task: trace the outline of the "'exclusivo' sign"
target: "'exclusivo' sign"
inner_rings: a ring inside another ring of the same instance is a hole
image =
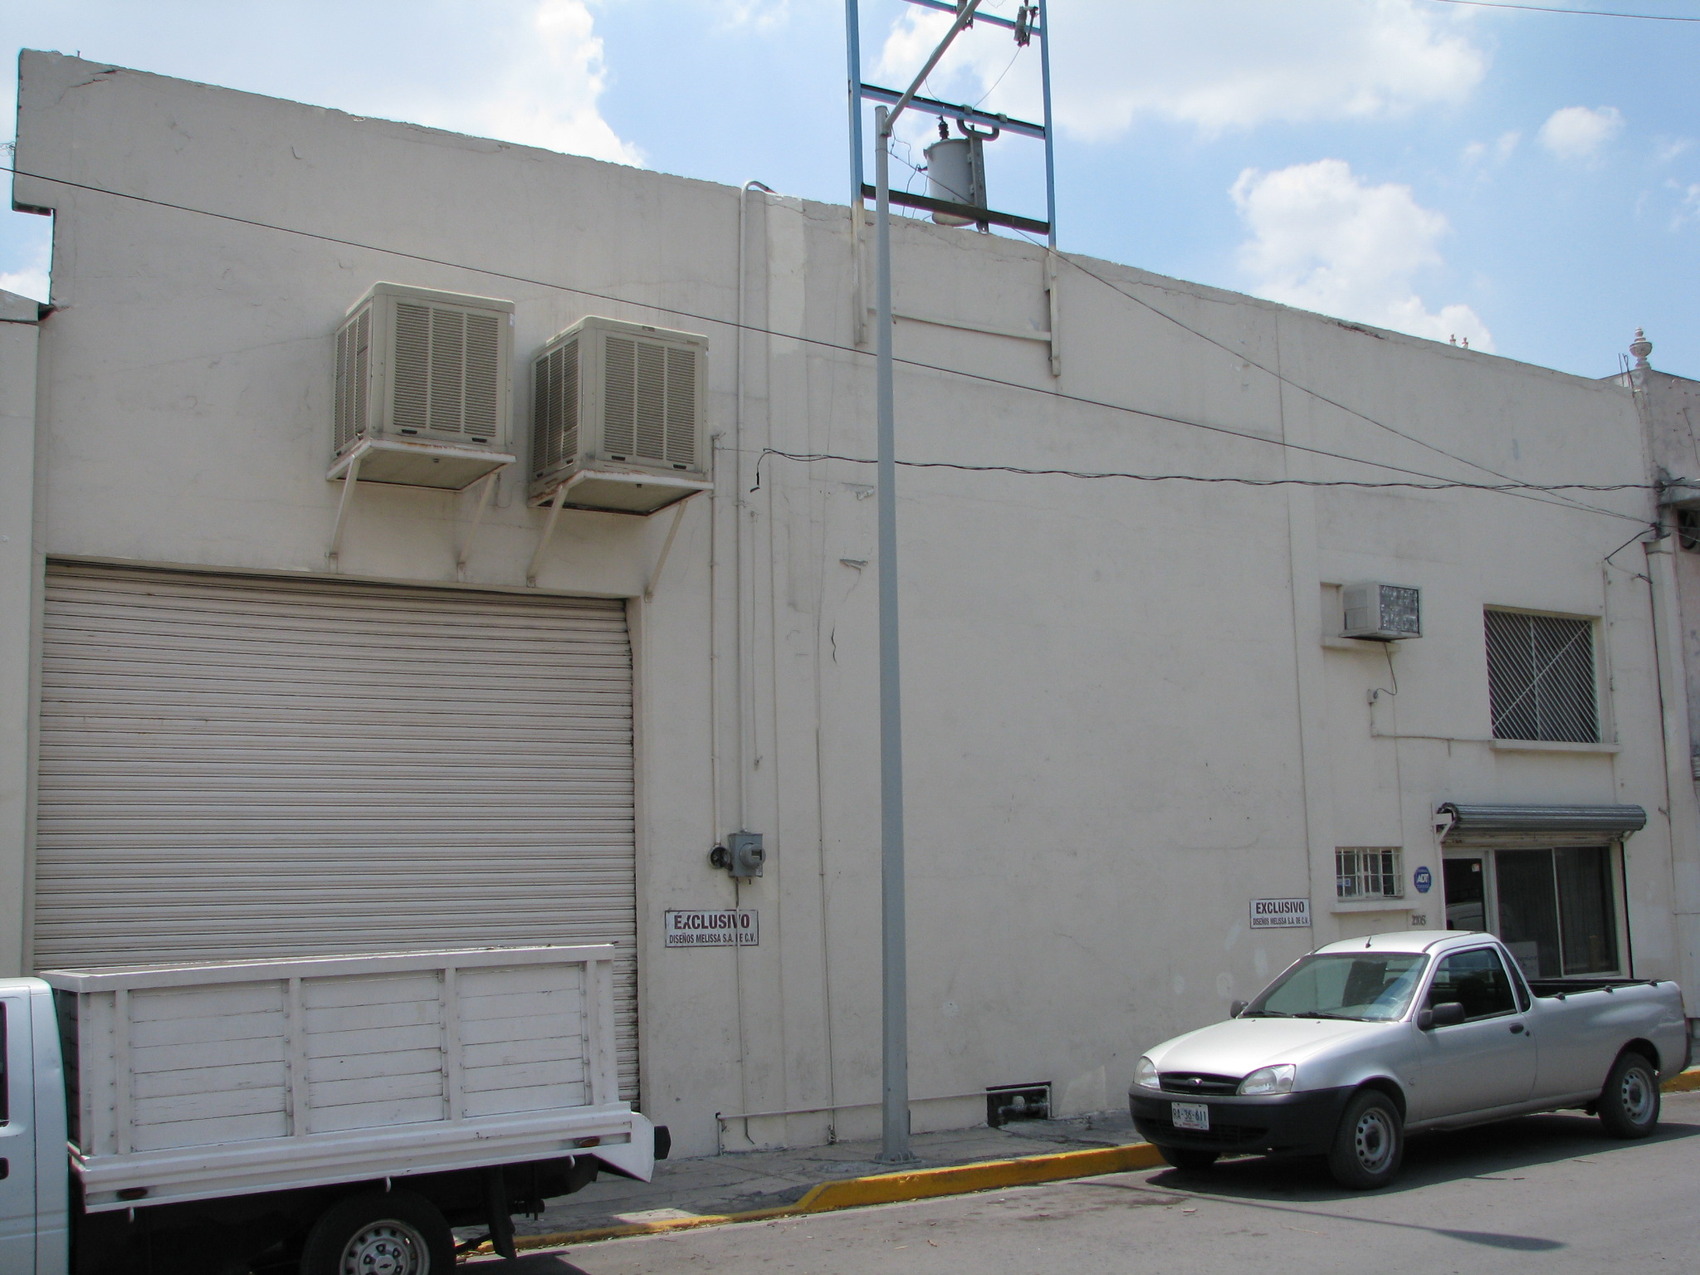
[[[1310,927],[1311,923],[1308,898],[1289,899],[1257,899],[1250,903],[1250,928]]]
[[[665,947],[697,947],[756,946],[760,937],[756,909],[723,909],[719,910],[667,910],[665,914]]]

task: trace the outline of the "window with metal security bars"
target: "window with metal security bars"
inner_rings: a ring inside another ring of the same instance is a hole
[[[1683,550],[1700,551],[1700,515],[1689,509],[1678,509],[1677,514],[1677,523],[1678,543]]]
[[[1492,735],[1498,739],[1562,742],[1598,743],[1600,736],[1591,621],[1487,609],[1485,615]]]
[[[1342,900],[1376,898],[1398,898],[1403,896],[1403,881],[1400,849],[1385,847],[1368,848],[1356,847],[1336,849],[1337,897]]]

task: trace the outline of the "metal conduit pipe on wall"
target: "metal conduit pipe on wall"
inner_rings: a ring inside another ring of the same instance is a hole
[[[744,341],[746,326],[746,248],[748,195],[753,190],[774,194],[766,184],[751,178],[740,187],[737,226],[735,330],[734,343],[734,412],[732,425],[734,550],[734,635],[733,639],[736,793],[734,828],[745,831],[749,824],[749,774],[754,732],[753,589],[747,589],[749,576],[746,531],[743,429],[745,396]],[[743,970],[746,958],[743,948],[732,949],[737,1027],[740,1093],[744,1107],[749,1107],[747,1055],[747,1022]],[[741,885],[733,878],[734,906],[741,906]],[[715,827],[716,841],[733,828]],[[721,732],[716,724],[717,748]]]

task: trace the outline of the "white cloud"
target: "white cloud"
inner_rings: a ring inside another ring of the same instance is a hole
[[[1595,159],[1602,149],[1620,133],[1624,126],[1623,115],[1614,107],[1591,108],[1573,106],[1559,109],[1548,118],[1539,131],[1538,139],[1547,150],[1560,159],[1572,161],[1585,161]]]
[[[27,263],[15,271],[0,271],[0,290],[32,298],[44,302],[49,300],[49,254],[48,235],[44,232],[36,246],[28,255]]]
[[[731,28],[746,27],[761,33],[766,33],[786,23],[790,15],[790,0],[729,0],[715,5],[718,21],[722,26]]]
[[[1679,206],[1671,222],[1671,230],[1677,230],[1690,223],[1700,222],[1700,183],[1693,183],[1685,186],[1677,182],[1670,182],[1666,184],[1677,192]]]
[[[1508,161],[1520,143],[1522,135],[1518,130],[1504,132],[1493,142],[1471,142],[1464,148],[1463,157],[1466,164],[1473,167],[1488,165],[1499,166]]]
[[[45,269],[28,268],[14,272],[0,272],[0,290],[24,296],[40,301],[47,301],[49,297],[49,285],[48,274]]]
[[[515,23],[522,28],[500,44],[511,52],[504,64],[487,66],[479,82],[490,87],[481,94],[462,81],[452,91],[410,103],[406,117],[426,124],[559,151],[630,164],[642,163],[642,152],[619,137],[600,113],[598,102],[608,82],[603,43],[594,31],[594,19],[585,0],[539,0],[513,8],[490,6],[489,21]]]
[[[1256,294],[1275,301],[1434,339],[1467,338],[1473,348],[1492,351],[1494,342],[1486,326],[1469,306],[1453,303],[1431,312],[1415,288],[1419,273],[1443,263],[1437,245],[1450,228],[1444,215],[1419,206],[1409,186],[1390,184],[1366,186],[1343,160],[1328,159],[1271,172],[1245,169],[1230,193],[1252,237],[1241,246],[1240,255]]]
[[[1075,0],[1061,11],[1052,52],[1055,112],[1059,125],[1088,140],[1112,140],[1144,118],[1190,125],[1209,135],[1276,122],[1301,122],[1397,114],[1463,102],[1484,76],[1488,56],[1469,40],[1470,16],[1433,12],[1408,0],[1315,0],[1301,6],[1260,0],[1155,0],[1135,5],[1123,0]],[[965,35],[932,80],[934,96],[973,102],[1005,72],[1014,49],[1006,33],[984,25]],[[878,61],[887,83],[910,77],[949,26],[949,15],[911,11],[896,22]],[[1033,118],[1039,109],[1036,54],[991,91],[987,108]]]

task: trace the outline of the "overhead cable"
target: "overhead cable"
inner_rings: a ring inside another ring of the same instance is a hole
[[[1086,480],[1119,479],[1147,482],[1180,482],[1268,487],[1292,486],[1314,488],[1391,489],[1426,491],[1459,490],[1489,492],[1562,492],[1569,491],[1610,492],[1633,490],[1656,490],[1659,484],[1642,482],[1598,484],[1569,483],[1539,484],[1512,481],[1494,484],[1454,480],[1419,481],[1411,480],[1333,480],[1286,477],[1257,478],[1240,476],[1126,471],[1098,471],[938,461],[896,460],[896,465],[921,469],[942,469],[984,473],[1003,473],[1021,476],[1052,476]],[[859,465],[877,464],[874,459],[834,453],[797,453],[769,447],[759,450],[755,466],[756,482],[751,491],[760,490],[761,464],[769,456],[801,463],[833,461]]]
[[[452,261],[424,254],[258,220],[0,165],[0,171],[122,200],[320,242],[594,299],[791,341],[860,358],[873,358],[872,353],[851,345],[670,306],[654,301],[633,299],[471,263]],[[1048,386],[1037,386],[987,374],[898,357],[893,361],[909,368],[1121,414],[1206,431],[1251,442],[1436,482],[1451,482],[1446,476],[1210,423],[1073,394]],[[1601,507],[1571,505],[1579,509],[1633,522],[1643,521],[1633,516]],[[1110,284],[1113,290],[1190,331],[1194,330],[1158,309]],[[1244,355],[1201,333],[1195,334],[1244,360]],[[1506,494],[1540,500],[1540,495],[1509,488]],[[1279,373],[1253,365],[1289,385]],[[1442,452],[1450,458],[1479,468],[1486,468]],[[1068,257],[1058,254],[1061,260],[1082,268]],[[1308,388],[1294,384],[1294,388],[1313,395]],[[1341,410],[1363,415],[1343,406]]]
[[[1245,352],[1189,324],[1035,237],[1017,229],[1016,234],[1124,298],[1271,377],[1279,384],[1284,385],[1415,445],[1454,461],[1515,484],[1519,481],[1515,477],[1460,455],[1384,422],[1313,388],[1293,380],[1284,373],[1254,359]],[[1613,513],[1597,506],[1559,496],[1561,500],[1583,510],[1599,513]]]
[[[1529,11],[1543,13],[1633,20],[1700,23],[1700,16],[1662,15],[1616,11],[1581,9],[1518,3],[1513,3],[1508,0],[1430,0],[1435,3],[1444,3],[1473,7]]]

